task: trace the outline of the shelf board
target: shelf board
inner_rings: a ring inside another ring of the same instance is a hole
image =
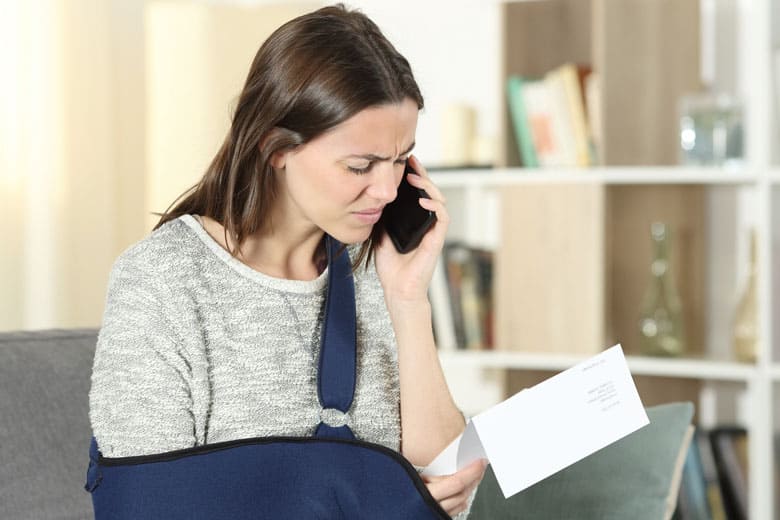
[[[626,356],[630,371],[635,375],[745,382],[751,378],[756,370],[753,366],[733,362],[698,359],[674,359],[637,356]],[[491,351],[443,351],[439,353],[443,366],[467,365],[484,368],[503,368],[558,371],[565,370],[590,356]],[[780,380],[780,366],[774,371]]]
[[[758,176],[743,170],[727,170],[715,168],[672,167],[623,167],[547,169],[505,168],[470,170],[469,169],[432,172],[431,176],[439,187],[465,187],[474,186],[495,187],[522,184],[587,183],[591,182],[604,184],[623,185],[650,184],[693,184],[716,185],[733,185],[752,184],[758,180]]]

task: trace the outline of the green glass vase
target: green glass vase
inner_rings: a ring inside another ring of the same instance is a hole
[[[651,237],[653,249],[653,255],[650,267],[650,279],[641,304],[639,322],[640,348],[641,354],[655,356],[680,356],[685,351],[684,326],[680,301],[671,270],[669,258],[670,230],[668,224],[654,221],[651,225]]]

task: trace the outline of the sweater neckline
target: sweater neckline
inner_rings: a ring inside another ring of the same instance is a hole
[[[328,267],[318,277],[312,280],[294,280],[275,277],[258,271],[235,258],[212,237],[208,233],[199,221],[192,214],[184,214],[177,218],[185,223],[216,257],[241,276],[264,286],[287,292],[298,293],[313,293],[321,291],[327,284]]]

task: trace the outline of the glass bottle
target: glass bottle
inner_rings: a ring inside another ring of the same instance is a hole
[[[756,356],[758,337],[757,294],[757,243],[755,231],[752,231],[750,237],[750,258],[747,279],[736,309],[733,330],[733,346],[736,359],[743,362],[752,363],[756,361]]]
[[[651,275],[641,306],[639,323],[640,341],[640,349],[643,354],[658,356],[679,356],[684,350],[684,329],[680,302],[669,265],[669,226],[661,222],[653,222],[651,226],[651,237],[653,245],[653,259],[650,267]]]

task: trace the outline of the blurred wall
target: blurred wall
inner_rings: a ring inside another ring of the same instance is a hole
[[[146,11],[146,116],[147,171],[146,180],[146,229],[151,229],[158,220],[151,212],[163,212],[181,193],[199,180],[229,129],[233,108],[260,43],[285,21],[317,8],[318,4],[297,4],[246,6],[165,1],[150,2]]]
[[[32,0],[4,3],[0,29],[4,41],[0,49],[0,109],[0,238],[0,330],[100,326],[107,280],[112,263],[123,250],[146,235],[157,220],[150,212],[163,212],[174,199],[198,180],[223,138],[235,99],[261,40],[288,18],[328,3],[204,0]],[[497,118],[496,38],[491,37],[497,25],[498,0],[433,2],[363,0],[347,3],[371,16],[412,64],[427,103],[419,121],[417,154],[428,164],[437,164],[440,155],[439,130],[441,115],[449,102],[467,102],[479,109],[479,134],[491,134]]]
[[[123,209],[137,204],[131,191],[118,198],[120,150],[133,144],[119,139],[121,114],[117,102],[123,97],[116,87],[120,67],[115,58],[120,33],[113,29],[132,26],[133,19],[119,20],[115,11],[122,2],[93,0],[42,0],[6,4],[1,29],[7,43],[2,50],[2,70],[11,72],[2,81],[2,98],[9,101],[3,108],[3,153],[0,159],[3,180],[2,205],[7,212],[3,219],[2,298],[0,302],[0,329],[94,325],[96,313],[103,303],[105,278],[96,273],[105,273],[116,252],[118,243],[131,234],[117,224],[123,220]],[[137,40],[141,25],[134,28]]]
[[[111,0],[34,0],[4,4],[0,27],[4,42],[0,55],[0,107],[2,111],[0,133],[0,330],[100,326],[107,280],[113,262],[122,251],[148,233],[156,219],[147,217],[149,211],[163,211],[181,191],[196,181],[224,135],[229,119],[229,102],[240,90],[252,57],[270,30],[316,4],[286,4],[282,6],[219,6],[177,1]]]

